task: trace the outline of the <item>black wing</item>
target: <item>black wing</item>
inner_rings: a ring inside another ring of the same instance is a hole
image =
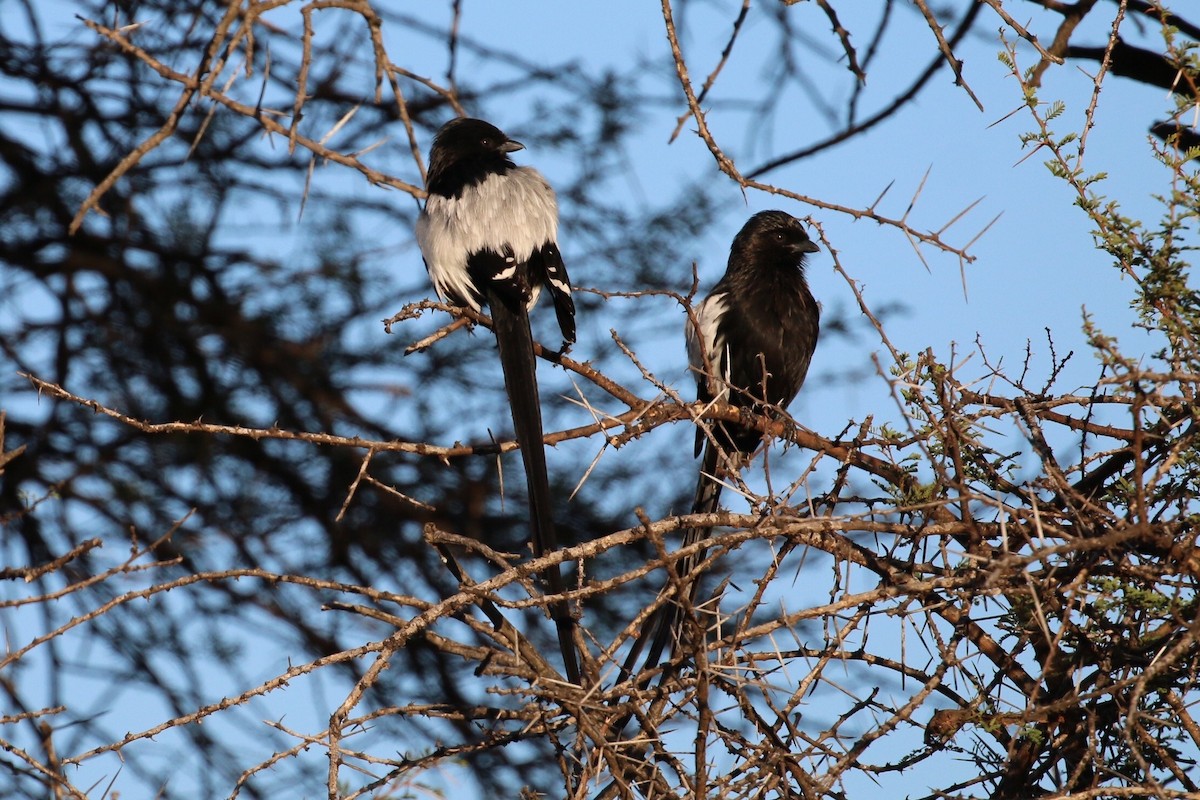
[[[548,242],[532,254],[530,261],[530,279],[536,283],[540,282],[546,286],[551,296],[564,343],[570,344],[576,341],[575,307],[571,294],[570,280],[558,247],[554,242]]]

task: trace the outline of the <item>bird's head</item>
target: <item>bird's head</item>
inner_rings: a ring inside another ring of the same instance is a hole
[[[509,153],[523,149],[525,145],[511,139],[502,131],[486,121],[470,118],[459,118],[446,123],[436,134],[431,155],[431,160],[440,154],[452,160],[492,156],[501,159],[506,159]]]
[[[463,118],[453,120],[443,125],[436,135],[430,153],[429,167],[426,178],[428,191],[432,194],[456,196],[463,191],[464,187],[477,184],[491,174],[503,174],[516,167],[507,155],[524,147],[521,143],[513,140],[492,124],[479,119]]]
[[[757,213],[749,219],[734,239],[731,249],[731,259],[738,257],[783,262],[791,266],[800,266],[807,254],[819,251],[819,247],[811,240],[801,222],[783,211],[772,210]]]

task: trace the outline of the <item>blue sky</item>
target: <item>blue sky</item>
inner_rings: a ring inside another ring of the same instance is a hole
[[[684,102],[648,111],[652,121],[629,154],[643,193],[698,177],[726,184],[719,192],[729,209],[722,226],[688,252],[670,253],[685,280],[692,260],[698,261],[702,283],[710,286],[722,272],[729,239],[749,214],[773,206],[820,221],[849,274],[863,284],[865,300],[874,308],[901,301],[909,312],[889,324],[888,333],[899,347],[913,353],[930,346],[947,359],[951,341],[962,351],[974,348],[976,335],[995,357],[1020,358],[1027,339],[1044,356],[1045,327],[1052,328],[1058,349],[1081,349],[1081,309],[1086,308],[1135,352],[1146,347],[1145,336],[1131,330],[1130,287],[1093,246],[1086,217],[1071,205],[1071,189],[1046,171],[1041,153],[1027,159],[1019,137],[1034,126],[1021,110],[1019,86],[996,56],[1003,49],[998,37],[978,36],[962,48],[967,80],[986,107],[982,113],[944,70],[912,105],[870,133],[767,176],[768,182],[835,204],[865,209],[890,183],[893,187],[877,209],[890,217],[901,217],[928,171],[924,187],[909,216],[916,229],[937,230],[976,199],[980,203],[949,230],[946,240],[964,245],[996,216],[1000,217],[971,249],[977,260],[965,267],[966,297],[955,258],[924,249],[928,270],[898,231],[753,191],[742,201],[740,189],[718,173],[712,158],[689,124],[673,145],[666,142]],[[560,58],[568,52],[593,71],[640,57],[662,64],[667,50],[658,6],[646,3],[574,4],[510,3],[465,5],[463,35],[485,38],[499,32],[531,60]],[[777,153],[824,138],[829,124],[796,89],[790,89],[764,137],[741,113],[722,110],[721,103],[760,95],[774,29],[754,11],[713,93],[708,122],[721,144],[746,168],[762,160],[771,145]],[[1131,215],[1150,220],[1157,212],[1150,193],[1161,190],[1166,170],[1149,155],[1147,128],[1170,104],[1165,92],[1109,77],[1089,145],[1086,168],[1110,173],[1100,190],[1122,201]],[[717,61],[739,3],[705,3],[688,23],[685,52],[697,83]],[[912,73],[913,52],[927,59],[930,34],[914,13],[896,11],[912,34],[909,52],[888,52],[870,76],[864,109],[891,96]],[[1064,100],[1068,112],[1055,123],[1062,133],[1080,126],[1093,84],[1081,64],[1050,69],[1041,94],[1045,100]],[[812,258],[809,277],[826,308],[854,302],[826,253]],[[788,10],[809,37],[831,47],[823,17],[814,5],[801,3]],[[836,362],[867,356],[859,346],[856,352],[820,349],[813,367],[816,376]],[[841,72],[810,56],[814,84],[845,85]],[[661,71],[646,81],[646,90],[662,97],[679,91],[669,72]],[[878,398],[862,399],[856,386],[840,399],[855,416],[871,411]],[[558,155],[532,150],[523,156],[553,178]],[[1098,22],[1076,34],[1076,41],[1100,44],[1106,31]],[[854,11],[842,17],[847,28],[865,33],[869,29]],[[1076,357],[1081,384],[1095,376],[1086,356]],[[1047,37],[1055,16],[1043,13],[1031,26]],[[663,341],[662,371],[683,356]],[[426,73],[438,77],[445,56],[434,51]],[[502,108],[473,109],[504,125]],[[1025,66],[1033,64],[1030,47],[1021,48]],[[978,30],[990,36],[997,26],[983,23]],[[463,58],[459,72],[470,72],[470,59]],[[572,277],[587,286],[587,274]],[[570,253],[569,229],[563,247]]]

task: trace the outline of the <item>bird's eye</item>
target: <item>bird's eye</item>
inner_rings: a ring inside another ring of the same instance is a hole
[[[786,237],[782,231],[776,231],[773,235],[774,240],[778,242],[784,242]]]
[[[480,143],[483,147],[487,148],[492,146],[492,141],[490,137],[485,137],[481,139]]]

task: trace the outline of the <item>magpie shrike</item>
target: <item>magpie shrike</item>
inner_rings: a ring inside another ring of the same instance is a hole
[[[695,323],[688,319],[685,330],[689,363],[697,381],[697,399],[707,404],[717,400],[763,416],[788,406],[804,382],[818,339],[820,310],[807,285],[804,272],[806,256],[819,250],[798,220],[779,210],[753,214],[733,240],[726,272],[708,296],[695,308]],[[756,450],[764,437],[758,429],[720,420],[697,432],[696,455],[704,454],[692,507],[693,515],[716,512],[723,480]],[[624,673],[629,675],[646,640],[654,638],[644,668],[654,668],[670,638],[679,639],[682,607],[671,602],[661,607],[637,639],[625,664]],[[686,528],[682,539],[685,547],[710,537],[711,527]],[[703,551],[680,561],[676,571],[684,578],[704,559]],[[691,582],[689,596],[693,602],[698,592],[698,581]]]
[[[437,132],[429,157],[426,204],[416,224],[416,237],[435,290],[443,300],[479,311],[486,305],[491,314],[516,436],[524,462],[530,507],[533,552],[536,558],[557,548],[543,441],[543,432],[529,313],[545,287],[552,299],[565,348],[575,341],[574,309],[569,279],[557,245],[557,205],[554,191],[542,175],[531,167],[517,166],[508,155],[525,147],[488,122],[476,119],[454,119]],[[579,669],[572,636],[573,621],[564,601],[552,607],[568,679],[579,684]],[[562,593],[564,583],[557,565],[543,574],[551,594]]]

